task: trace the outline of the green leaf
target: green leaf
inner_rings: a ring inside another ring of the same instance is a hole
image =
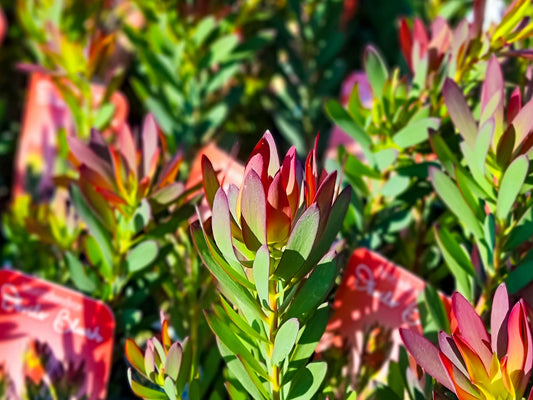
[[[110,235],[101,222],[94,214],[90,208],[86,203],[79,188],[74,185],[70,187],[71,198],[76,211],[83,221],[87,224],[89,231],[98,244],[102,253],[105,264],[109,266],[113,265],[112,261],[113,259],[112,254],[113,254]]]
[[[264,308],[270,309],[269,300],[269,288],[270,266],[270,256],[267,244],[263,244],[259,249],[256,254],[253,264],[253,275],[259,299]]]
[[[93,293],[97,288],[97,286],[85,273],[84,267],[77,257],[70,252],[65,252],[65,258],[70,272],[70,276],[75,286],[80,290],[89,293]]]
[[[332,122],[339,126],[344,131],[350,135],[361,147],[366,156],[369,151],[371,147],[372,143],[370,138],[364,130],[364,129],[356,124],[346,110],[335,100],[330,100],[325,104],[325,109]]]
[[[127,359],[131,366],[137,370],[140,374],[146,377],[145,370],[145,365],[144,358],[143,354],[141,350],[133,340],[128,338],[125,344],[125,355]]]
[[[193,355],[192,344],[188,337],[182,343],[182,357],[178,375],[175,383],[178,395],[182,393],[187,383],[190,381],[191,377],[193,365],[193,361],[192,359]]]
[[[398,175],[392,175],[386,183],[381,190],[382,195],[386,197],[396,197],[405,191],[409,186],[410,182],[410,178],[406,176]]]
[[[98,272],[110,282],[113,278],[113,274],[111,266],[107,264],[105,259],[104,259],[102,251],[96,239],[92,236],[87,236],[85,243],[85,249],[86,255],[91,265],[97,268]]]
[[[379,54],[376,49],[371,46],[367,46],[365,50],[364,57],[364,64],[365,70],[373,92],[375,97],[379,99],[383,97],[383,89],[387,80],[389,76],[386,66],[383,60]]]
[[[219,38],[211,44],[207,58],[201,61],[200,64],[201,67],[209,66],[210,67],[214,66],[218,63],[223,62],[231,53],[234,48],[238,45],[239,39],[237,35],[231,34]]]
[[[287,358],[294,347],[298,335],[299,327],[299,323],[296,318],[292,318],[285,322],[279,329],[276,334],[272,356],[271,360],[273,365],[279,365]]]
[[[510,212],[513,205],[519,193],[526,178],[529,166],[529,162],[527,156],[523,155],[514,160],[509,166],[505,172],[502,178],[498,192],[496,215],[499,220],[505,220]]]
[[[323,335],[330,317],[328,305],[328,303],[321,304],[313,315],[307,315],[308,320],[300,331],[296,347],[291,357],[288,372],[284,375],[282,385],[290,382],[304,367],[315,352],[317,346]]]
[[[288,142],[293,144],[296,147],[298,154],[302,155],[305,154],[306,148],[306,144],[304,138],[302,137],[301,130],[298,124],[295,120],[290,118],[286,113],[279,111],[274,114],[273,118],[276,125],[282,134]]]
[[[167,376],[165,379],[163,388],[169,400],[176,400],[178,395],[175,387],[174,383],[171,378]]]
[[[259,340],[265,343],[270,343],[268,339],[255,330],[243,317],[239,315],[227,301],[221,295],[220,299],[223,307],[226,314],[235,325],[246,335],[251,339]]]
[[[515,130],[513,125],[510,125],[505,131],[498,141],[496,152],[497,163],[503,168],[507,167],[511,159],[513,151],[515,144],[516,135]]]
[[[473,211],[475,215],[478,220],[484,220],[485,216],[485,210],[478,196],[477,197],[478,193],[472,192],[477,189],[478,192],[483,192],[475,182],[472,182],[472,177],[466,170],[458,167],[455,171],[456,175],[456,179],[457,185],[463,197],[472,211]]]
[[[327,365],[326,362],[314,362],[307,365],[295,378],[291,386],[287,400],[311,400],[320,387],[325,377],[327,369]]]
[[[470,277],[477,279],[474,267],[464,249],[458,244],[450,233],[445,228],[435,229],[435,236],[439,247],[442,253],[444,259],[456,281],[457,287],[456,289],[468,299],[473,301],[473,290],[472,290]]]
[[[286,247],[277,268],[275,272],[277,276],[286,281],[290,280],[300,269],[311,252],[315,243],[320,218],[318,206],[316,204],[312,204],[300,217],[291,233]]]
[[[397,159],[399,153],[397,149],[390,148],[388,149],[384,149],[374,153],[374,158],[377,169],[383,173],[386,169],[390,167]]]
[[[434,321],[436,322],[439,329],[448,333],[450,333],[450,329],[448,317],[443,303],[441,298],[436,290],[430,285],[426,285],[424,292],[424,297],[426,305]]]
[[[216,19],[212,16],[208,16],[201,19],[196,28],[193,38],[194,41],[197,46],[200,46],[213,31],[216,27]]]
[[[515,294],[520,290],[528,285],[533,279],[533,259],[529,258],[516,267],[513,271],[511,271],[505,280],[506,285],[508,290],[510,294]]]
[[[230,80],[239,70],[241,66],[238,62],[227,66],[222,69],[216,73],[206,86],[205,93],[206,96],[219,89],[225,84],[231,81]]]
[[[298,273],[297,279],[304,276],[313,268],[314,268],[324,255],[328,252],[340,229],[345,218],[352,195],[351,187],[348,186],[342,190],[333,205],[326,223],[326,226],[319,242],[315,244],[308,258],[303,266]]]
[[[94,123],[94,127],[99,130],[104,130],[110,124],[115,112],[115,105],[112,103],[108,103],[100,107],[95,117]]]
[[[134,214],[131,221],[132,225],[132,232],[137,233],[144,229],[147,225],[151,219],[151,207],[146,199],[142,199],[142,200]]]
[[[370,177],[376,179],[381,179],[382,177],[381,173],[373,169],[359,160],[358,158],[351,154],[346,153],[346,158],[345,167],[345,171],[356,176],[361,176],[361,175]]]
[[[504,251],[512,250],[517,248],[523,243],[528,240],[533,236],[533,206],[530,206],[524,213],[516,225],[511,231],[505,243],[504,247]]]
[[[248,291],[241,285],[234,281],[216,261],[210,251],[205,238],[203,228],[198,221],[191,225],[191,233],[197,250],[204,264],[209,270],[216,280],[220,291],[228,300],[239,307],[246,317],[251,322],[250,318],[265,321],[266,317],[259,308],[257,304]]]
[[[422,142],[427,140],[429,136],[428,129],[438,130],[440,123],[440,119],[436,118],[426,118],[410,123],[399,131],[393,136],[393,140],[399,147],[404,148],[410,147],[418,144]]]
[[[447,143],[442,136],[436,133],[431,133],[429,140],[434,152],[446,170],[450,175],[455,175],[455,166],[460,165],[460,164],[456,156],[450,149]]]
[[[209,315],[206,314],[205,317],[212,331],[220,340],[234,355],[238,355],[260,376],[268,380],[269,377],[265,370],[265,366],[260,364],[258,360],[254,356],[234,333],[226,323],[219,317],[213,314]]]
[[[287,318],[291,318],[295,317],[302,320],[312,311],[316,310],[317,306],[324,300],[332,285],[337,272],[336,261],[328,261],[326,262],[321,262],[315,269],[299,291],[294,299],[287,312]]]
[[[217,342],[221,355],[225,361],[230,371],[238,380],[238,381],[251,396],[256,400],[261,400],[270,399],[271,396],[269,396],[264,387],[258,379],[253,379],[244,366],[240,359],[218,338]]]
[[[159,250],[157,243],[153,240],[149,240],[142,242],[129,251],[126,257],[126,267],[129,273],[134,273],[140,271],[145,268],[149,266],[157,257]]]
[[[459,189],[450,178],[445,175],[442,171],[433,169],[432,179],[435,189],[450,211],[454,213],[458,218],[477,238],[483,238],[483,233],[481,225],[463,197]]]
[[[200,392],[200,386],[199,381],[196,379],[189,383],[188,395],[188,399],[191,400],[199,400],[201,399]]]
[[[152,389],[144,386],[138,383],[132,379],[131,374],[131,369],[128,369],[128,379],[133,392],[138,396],[144,399],[159,400],[169,400],[166,394],[157,390]]]

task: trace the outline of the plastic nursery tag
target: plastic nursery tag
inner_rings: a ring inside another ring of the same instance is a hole
[[[210,160],[215,170],[216,171],[220,171],[219,180],[223,182],[224,187],[226,187],[230,184],[234,184],[240,187],[244,173],[244,166],[229,154],[222,150],[213,143],[210,143],[203,147],[196,156],[193,162],[189,178],[187,182],[187,187],[192,187],[202,181],[202,170],[201,163],[203,154]]]
[[[15,197],[32,191],[36,184],[35,178],[40,177],[37,192],[42,193],[53,186],[52,181],[57,151],[57,134],[60,129],[64,129],[69,136],[75,134],[75,126],[72,114],[49,75],[39,72],[31,73],[20,138],[17,151],[13,189],[13,193]],[[128,104],[126,99],[120,92],[115,92],[110,99],[115,107],[115,114],[110,126],[113,131],[119,129],[125,124],[128,111]],[[105,92],[105,86],[93,84],[91,88],[93,92],[95,105],[98,104]]]
[[[419,295],[424,291],[425,283],[421,278],[398,266],[376,253],[365,248],[360,248],[355,250],[350,259],[349,263],[335,297],[333,306],[334,313],[328,324],[326,332],[321,344],[321,349],[331,345],[342,346],[345,341],[352,343],[358,332],[366,331],[376,326],[393,329],[393,339],[395,344],[400,342],[396,328],[402,327],[409,328],[422,332],[417,305]]]
[[[334,305],[335,313],[328,326],[328,330],[339,330],[341,334],[373,325],[377,323],[390,328],[403,327],[421,327],[417,307],[417,299],[420,293],[424,290],[425,284],[423,280],[406,270],[394,264],[376,253],[364,248],[358,248],[352,255],[335,298]]]
[[[106,395],[111,363],[115,322],[112,312],[103,302],[92,299],[72,290],[11,270],[0,270],[0,365],[4,365],[11,381],[10,399],[20,398],[24,380],[35,376],[35,364],[28,355],[33,340],[37,339],[40,344],[45,343],[49,356],[56,364],[47,363],[46,371],[42,371],[39,375],[53,381],[59,368],[77,367],[80,392],[76,398],[80,398],[83,392],[89,400],[103,399]],[[71,385],[74,377],[68,376],[66,380]]]

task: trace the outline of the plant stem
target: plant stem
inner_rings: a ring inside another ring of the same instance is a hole
[[[269,335],[270,343],[269,347],[270,356],[272,356],[279,320],[278,310],[277,287],[276,282],[272,282],[271,288],[271,292],[269,296],[270,307],[272,311],[269,317]],[[280,400],[280,368],[276,365],[272,365],[271,370],[272,392],[272,400]]]

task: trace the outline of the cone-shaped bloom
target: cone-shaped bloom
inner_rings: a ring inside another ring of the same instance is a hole
[[[254,258],[247,259],[248,251],[256,252],[264,243],[280,249],[286,245],[299,222],[312,219],[316,222],[308,233],[309,243],[318,243],[324,231],[331,209],[336,200],[338,191],[335,172],[329,174],[324,171],[319,176],[316,164],[316,142],[314,150],[307,157],[305,169],[300,165],[294,146],[289,150],[284,159],[280,162],[272,134],[267,131],[252,152],[245,167],[243,182],[240,188],[230,185],[227,191],[223,190],[209,159],[204,157],[202,161],[203,183],[207,200],[212,210],[211,222],[214,241],[227,260],[238,260],[244,264]]]
[[[457,325],[451,336],[441,331],[439,335],[439,349],[423,337],[412,331],[404,329],[400,331],[405,346],[424,370],[457,395],[460,400],[507,400],[522,399],[530,376],[533,363],[533,347],[531,331],[527,318],[525,305],[522,299],[510,309],[507,291],[505,285],[501,284],[495,293],[491,316],[491,334],[488,333],[481,319],[472,306],[461,294],[455,293],[452,298],[452,309]]]
[[[167,163],[163,163],[162,148],[164,144],[160,145],[157,125],[153,117],[149,114],[144,122],[140,139],[141,145],[137,145],[134,137],[127,126],[118,132],[115,143],[109,145],[98,131],[93,130],[88,144],[76,137],[67,137],[70,153],[69,157],[79,171],[79,186],[86,199],[96,213],[102,218],[104,223],[108,223],[104,209],[109,208],[116,209],[125,215],[129,212],[135,211],[143,198],[147,198],[152,206],[167,206],[186,193],[184,184],[176,180],[182,159],[181,154],[177,154]]]

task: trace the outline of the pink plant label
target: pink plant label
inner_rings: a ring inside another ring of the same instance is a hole
[[[106,398],[107,386],[111,365],[115,322],[112,312],[103,302],[92,299],[72,290],[11,270],[0,270],[0,364],[4,364],[14,386],[14,396],[21,396],[24,379],[24,355],[32,338],[49,345],[55,359],[65,365],[69,362],[77,364],[84,361],[84,372],[85,380],[81,390],[91,400]]]
[[[367,329],[374,325],[378,325],[390,328],[406,327],[421,331],[420,319],[417,307],[417,298],[424,289],[425,284],[423,280],[406,270],[398,266],[376,253],[364,248],[360,248],[355,250],[350,259],[334,301],[334,314],[328,325],[327,332],[336,333],[343,337],[351,337],[354,331]]]

